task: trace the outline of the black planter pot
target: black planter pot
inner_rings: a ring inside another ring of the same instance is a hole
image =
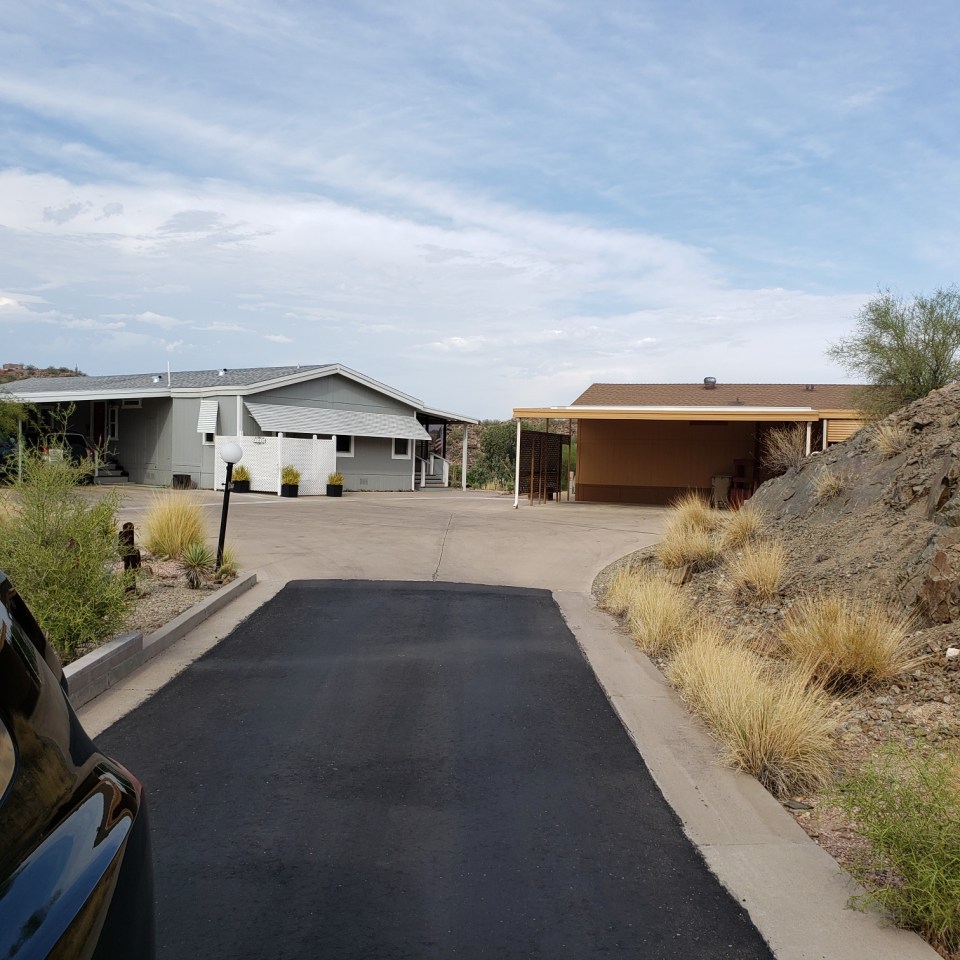
[[[280,495],[281,497],[296,498],[298,495],[299,484],[282,484]]]
[[[250,480],[233,480],[231,487],[232,492],[237,493],[246,493],[250,491]]]
[[[331,497],[341,497],[343,493],[343,485],[339,484],[327,484],[326,489],[326,496]]]

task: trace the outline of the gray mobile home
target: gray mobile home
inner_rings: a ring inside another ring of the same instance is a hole
[[[186,371],[108,376],[40,378],[9,383],[2,388],[9,397],[33,404],[42,414],[70,408],[68,430],[83,434],[120,465],[131,481],[151,485],[187,485],[210,489],[223,482],[216,448],[221,438],[277,438],[334,441],[337,470],[344,474],[347,490],[411,490],[423,485],[446,485],[449,476],[446,455],[446,428],[451,424],[476,425],[476,419],[427,407],[420,401],[340,364],[327,365]]]

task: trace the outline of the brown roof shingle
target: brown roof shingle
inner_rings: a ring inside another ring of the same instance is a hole
[[[856,392],[861,385],[839,384],[730,384],[718,382],[712,389],[701,383],[659,384],[627,384],[597,383],[592,385],[574,401],[574,405],[662,407],[684,406],[703,407],[713,406],[790,407],[811,407],[819,409],[857,409]]]

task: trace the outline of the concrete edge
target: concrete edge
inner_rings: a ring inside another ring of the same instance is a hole
[[[751,777],[722,766],[716,742],[689,712],[652,662],[638,650],[613,619],[600,611],[589,596],[570,592],[554,592],[554,598],[600,684],[669,805],[678,816],[688,837],[699,849],[712,872],[745,909],[779,960],[869,960],[879,957],[896,957],[900,960],[938,960],[939,954],[916,934],[891,927],[878,914],[855,911],[847,904],[856,887],[835,861],[806,834],[779,802]]]
[[[126,677],[143,664],[185,636],[198,625],[255,585],[257,581],[257,573],[248,573],[238,578],[187,610],[158,630],[145,636],[139,632],[127,632],[65,667],[64,672],[67,679],[71,704],[77,709]]]

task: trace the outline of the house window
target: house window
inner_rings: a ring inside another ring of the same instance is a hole
[[[410,459],[410,440],[406,438],[395,438],[393,441],[393,446],[392,459]]]
[[[354,437],[351,435],[336,435],[336,452],[337,456],[346,457],[354,457]]]
[[[107,427],[107,439],[111,441],[115,441],[119,439],[118,429],[119,409],[116,405],[110,405],[107,411],[108,422]]]
[[[215,441],[215,434],[211,432],[205,432],[203,435],[203,445],[213,445]]]

